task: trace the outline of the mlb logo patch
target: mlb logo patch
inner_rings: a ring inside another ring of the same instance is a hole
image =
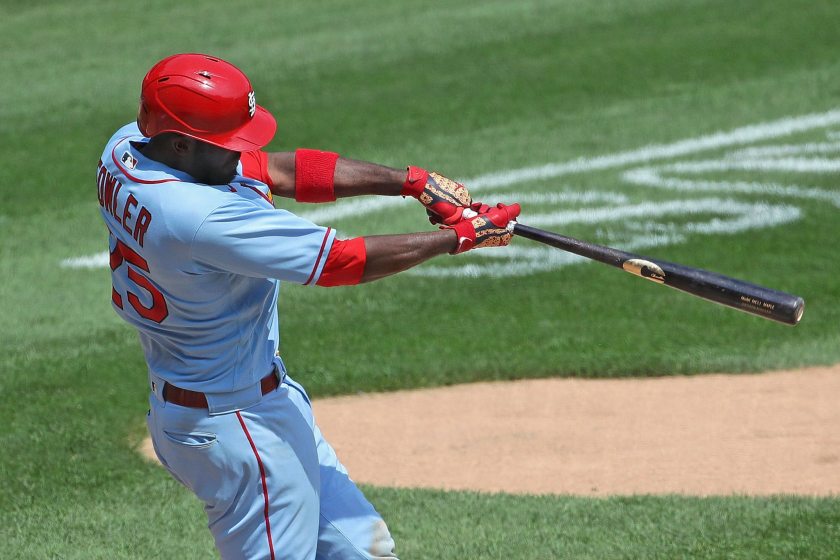
[[[125,151],[121,157],[121,162],[130,170],[134,170],[136,166],[137,162],[136,158],[133,157],[129,151]]]

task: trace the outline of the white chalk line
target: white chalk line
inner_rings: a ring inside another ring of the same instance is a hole
[[[614,221],[620,221],[632,218],[655,218],[671,215],[715,214],[736,215],[752,213],[758,221],[753,225],[759,225],[760,221],[774,213],[776,209],[781,209],[790,214],[793,210],[797,219],[801,215],[799,209],[791,206],[775,206],[764,203],[745,203],[730,199],[706,198],[708,199],[672,200],[661,202],[647,202],[616,208],[603,207],[529,215],[527,224],[535,227],[556,226],[565,226],[573,224],[593,224]],[[721,233],[735,233],[744,230],[734,229],[730,231],[721,231]]]
[[[840,109],[824,113],[807,115],[744,127],[727,132],[722,132],[665,145],[651,145],[638,149],[590,158],[579,158],[570,162],[550,164],[488,174],[468,179],[459,179],[471,192],[502,187],[533,180],[543,180],[565,175],[626,166],[630,164],[642,163],[736,145],[743,145],[840,123]],[[374,197],[342,201],[308,212],[301,213],[301,216],[316,223],[325,223],[349,217],[358,217],[385,209],[399,206],[406,202],[400,197]]]
[[[739,159],[728,159],[681,162],[655,167],[660,170],[681,173],[699,173],[713,171],[731,171],[735,170],[756,171],[769,171],[799,173],[835,173],[840,171],[840,159],[816,158],[785,158],[771,159],[741,158]]]
[[[327,223],[349,217],[358,217],[389,208],[395,208],[405,204],[416,204],[416,200],[408,202],[401,197],[377,197],[373,198],[361,198],[344,201],[308,212],[304,212],[299,215],[315,223]],[[588,192],[568,192],[542,193],[538,195],[530,192],[527,199],[520,202],[559,203],[587,203],[612,199],[616,204],[626,200],[626,196],[618,193],[607,193],[595,191]],[[472,186],[469,190],[475,190]]]
[[[698,181],[662,177],[659,173],[699,173],[741,170],[753,172],[760,171],[807,173],[834,173],[840,171],[840,160],[822,158],[797,158],[788,156],[835,153],[840,151],[840,142],[795,145],[755,147],[728,154],[723,159],[697,162],[682,162],[654,167],[646,167],[625,172],[622,179],[633,184],[693,192],[723,191],[727,193],[758,194],[828,201],[840,208],[840,193],[820,189],[770,183],[753,183],[741,181]],[[670,231],[651,234],[625,236],[624,247],[627,251],[685,242],[687,234],[732,234],[748,230],[775,226],[797,220],[802,216],[801,210],[790,205],[775,206],[764,203],[751,205],[731,200],[724,202],[714,199],[654,203],[650,202],[621,208],[592,208],[528,215],[527,224],[535,226],[561,226],[584,223],[589,224],[622,221],[631,228],[637,223],[625,221],[632,218],[652,218],[670,213],[693,214],[710,212],[740,214],[736,219],[725,220],[717,219],[702,223],[689,223],[679,226],[647,223],[647,228],[661,226]],[[515,245],[506,248],[474,253],[489,259],[508,259],[507,264],[479,265],[471,263],[457,267],[427,266],[409,272],[423,276],[458,276],[462,277],[524,275],[581,262],[581,258],[561,258],[548,248],[523,248]],[[514,202],[519,193],[501,197],[503,202]],[[743,138],[735,134],[727,139]],[[615,247],[622,248],[622,244],[612,243]]]
[[[639,149],[590,158],[579,158],[573,161],[526,168],[489,174],[461,181],[467,185],[471,191],[487,190],[533,180],[554,178],[562,175],[606,169],[670,158],[729,146],[742,145],[825,127],[840,123],[840,109],[823,113],[806,115],[743,127],[732,130],[680,141],[670,144],[654,144]],[[357,217],[406,203],[401,197],[376,197],[341,201],[300,215],[316,223],[330,222],[348,217]],[[62,260],[61,266],[73,268],[96,268],[108,266],[108,251],[97,254]],[[563,193],[532,194],[530,199],[519,199],[524,202],[538,202],[538,196],[548,196],[540,200],[546,204],[572,202],[588,203],[597,201],[598,194],[589,199],[563,200]],[[602,201],[620,204],[627,200],[625,196],[612,193],[603,193]],[[554,262],[567,262],[555,250]],[[410,271],[419,274],[435,267],[427,267]],[[817,148],[815,153],[828,153],[829,148]],[[792,194],[797,188],[782,187]],[[815,192],[802,197],[815,198]],[[723,183],[719,181],[717,189],[721,188]],[[659,177],[657,181],[670,181]],[[803,192],[812,192],[807,189],[799,189]],[[805,151],[792,153],[813,153]],[[834,139],[829,132],[829,139]]]
[[[739,181],[721,181],[693,180],[661,177],[656,169],[648,168],[642,168],[626,172],[621,176],[625,181],[637,185],[686,192],[706,192],[719,191],[728,193],[755,194],[789,197],[795,198],[828,201],[840,208],[840,192],[836,192],[813,188],[805,188],[795,185],[784,185],[773,183],[759,183]]]
[[[796,145],[778,145],[746,148],[727,154],[726,158],[743,159],[749,159],[818,153],[824,154],[840,152],[840,142],[832,142],[830,143],[811,143]]]
[[[102,252],[86,256],[65,259],[60,262],[60,266],[66,268],[72,268],[91,269],[109,267],[110,265],[110,256],[109,251],[104,251]]]
[[[840,123],[840,109],[823,113],[804,115],[743,127],[727,132],[721,132],[664,145],[659,144],[647,146],[639,149],[591,158],[580,158],[574,161],[527,168],[477,177],[465,183],[472,190],[509,185],[530,180],[553,178],[561,175],[620,167],[631,164],[643,163],[658,159],[666,159],[734,145],[743,145]]]
[[[566,175],[602,170],[697,153],[731,146],[751,144],[756,142],[790,135],[799,132],[840,124],[840,109],[822,113],[786,118],[775,121],[738,128],[728,132],[722,132],[690,139],[686,139],[670,144],[655,144],[633,150],[589,158],[579,158],[570,162],[556,163],[488,174],[468,179],[457,179],[472,192],[502,187],[533,180],[544,180]],[[358,217],[403,203],[402,198],[379,197],[360,200],[340,201],[328,208],[319,209],[301,216],[317,223],[351,217]]]
[[[525,192],[500,194],[494,201],[510,204],[515,203],[531,203],[543,205],[560,204],[589,204],[600,202],[616,205],[627,203],[629,199],[625,194],[608,191],[561,191],[557,192]]]

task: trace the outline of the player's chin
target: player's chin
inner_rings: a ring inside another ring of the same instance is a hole
[[[236,169],[234,168],[231,170],[221,170],[212,172],[208,172],[204,178],[204,183],[210,185],[225,185],[231,183],[236,176]]]

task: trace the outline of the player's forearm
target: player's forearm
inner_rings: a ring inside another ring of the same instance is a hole
[[[380,165],[339,157],[336,163],[333,179],[334,194],[336,198],[343,198],[364,195],[378,195],[395,196],[400,194],[406,178],[406,169],[395,169]],[[267,170],[273,184],[271,190],[274,195],[289,198],[295,198],[295,152],[275,152],[268,154]]]
[[[461,221],[441,231],[393,235],[359,237],[347,240],[334,240],[316,285],[324,287],[350,285],[377,280],[401,272],[443,253],[455,254],[482,247],[505,247],[512,238],[511,225],[519,214],[520,208],[518,204],[507,206],[499,204],[495,208],[484,207],[472,218]]]
[[[366,260],[364,272],[361,279],[361,283],[371,282],[409,269],[436,256],[452,252],[457,248],[457,236],[454,230],[447,229],[439,231],[394,235],[370,236],[364,237],[366,253]]]

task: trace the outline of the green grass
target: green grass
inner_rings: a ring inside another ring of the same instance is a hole
[[[402,557],[415,559],[460,558],[491,559],[526,558],[624,559],[663,559],[710,558],[745,559],[834,558],[840,542],[840,517],[835,500],[781,497],[749,498],[740,496],[705,498],[633,496],[594,499],[560,496],[520,496],[420,490],[396,490],[368,488],[365,493],[391,521],[391,529]]]
[[[395,166],[420,165],[458,178],[607,154],[840,107],[839,3],[831,1],[595,0],[472,1],[468,0],[273,2],[206,1],[113,3],[46,1],[0,3],[0,300],[0,558],[188,558],[214,556],[200,505],[161,469],[144,463],[134,451],[146,408],[145,366],[136,336],[110,309],[108,271],[59,268],[61,259],[100,252],[107,246],[93,186],[97,158],[110,133],[134,118],[140,80],[152,63],[174,52],[205,51],[238,63],[252,78],[259,102],[275,113],[280,129],[270,148],[316,147]],[[284,285],[280,302],[282,351],[291,372],[315,396],[514,378],[550,376],[612,377],[717,371],[744,372],[840,362],[836,246],[838,208],[824,202],[752,194],[734,196],[740,201],[796,205],[804,216],[790,224],[729,235],[689,235],[685,242],[644,250],[651,256],[713,270],[801,295],[808,302],[803,323],[793,329],[712,305],[593,263],[519,277],[440,279],[403,275],[366,286],[326,290]],[[389,521],[405,558],[523,558],[563,556],[577,558],[828,558],[838,547],[838,499],[645,497],[599,500],[562,497],[515,497],[368,488],[368,493]],[[622,182],[623,167],[513,185],[476,196],[563,191],[618,192],[631,204],[691,198]],[[347,236],[428,229],[418,204],[328,223]],[[838,175],[733,172],[701,174],[701,179],[776,182],[837,192]],[[625,226],[601,223],[549,229],[607,244]],[[759,144],[825,142],[838,125]],[[689,155],[679,161],[722,158],[730,148]],[[483,260],[469,256],[437,259],[438,267]],[[711,216],[662,218],[678,227]],[[525,203],[522,220],[547,210],[539,204]],[[289,209],[310,213],[314,208],[283,202]]]

